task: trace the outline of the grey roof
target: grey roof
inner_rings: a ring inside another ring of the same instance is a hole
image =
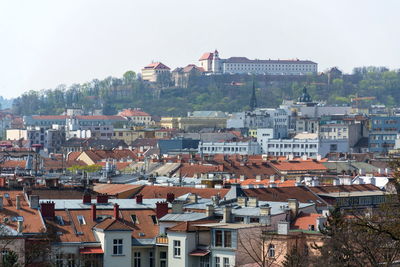
[[[235,138],[238,138],[232,133],[228,132],[216,133],[212,132],[209,132],[205,133],[180,133],[176,135],[185,138],[197,139],[202,141],[205,142],[212,142],[225,141],[229,141]]]
[[[155,244],[155,240],[154,238],[148,239],[150,238],[144,239],[140,239],[132,238],[132,246],[144,246],[153,245]]]
[[[188,113],[188,117],[208,117],[223,118],[227,118],[228,116],[227,114],[221,111],[193,111]]]
[[[2,224],[0,224],[0,236],[17,236],[20,234],[12,228],[6,225]]]
[[[103,209],[107,210],[108,209],[113,209],[115,202],[119,205],[120,209],[154,209],[156,206],[156,202],[165,201],[165,199],[143,199],[143,204],[136,204],[136,199],[109,199],[108,204],[97,204],[93,199],[91,203],[96,204],[96,209],[100,210]],[[41,199],[39,202],[54,201],[56,210],[65,209],[90,209],[92,204],[83,204],[82,199]]]
[[[205,213],[191,212],[193,213],[172,214],[174,213],[168,214],[159,219],[159,221],[194,221],[203,219],[207,217]]]

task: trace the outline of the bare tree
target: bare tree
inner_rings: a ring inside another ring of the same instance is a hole
[[[242,229],[238,232],[238,245],[237,260],[238,266],[250,263],[252,263],[260,267],[270,267],[276,265],[280,258],[283,254],[285,249],[280,240],[278,240],[276,232],[272,231],[267,227],[263,226],[258,227],[254,227]]]

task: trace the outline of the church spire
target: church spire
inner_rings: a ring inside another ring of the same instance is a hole
[[[253,111],[255,110],[257,106],[257,102],[255,88],[255,83],[253,78],[252,96],[251,94],[250,105],[250,110]]]

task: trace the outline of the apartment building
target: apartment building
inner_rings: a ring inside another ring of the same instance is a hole
[[[159,77],[163,75],[171,73],[170,72],[170,68],[160,62],[154,62],[144,67],[141,72],[142,76],[142,79],[145,81],[153,82],[157,82],[158,78]]]

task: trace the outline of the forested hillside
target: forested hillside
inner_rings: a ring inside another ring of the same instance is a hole
[[[130,107],[136,107],[155,115],[185,115],[188,111],[199,110],[218,110],[230,112],[248,109],[253,80],[255,82],[258,106],[274,107],[280,104],[283,99],[293,99],[299,96],[303,87],[307,86],[309,92],[315,100],[322,100],[332,104],[344,104],[349,103],[352,96],[373,96],[377,98],[368,103],[379,103],[394,107],[400,99],[400,72],[376,67],[364,67],[355,69],[351,75],[342,75],[336,72],[312,76],[298,76],[294,77],[278,76],[222,75],[191,77],[188,88],[177,88],[172,86],[172,82],[166,85],[164,80],[162,83],[150,84],[139,79],[134,72],[128,71],[120,78],[109,77],[103,80],[96,80],[82,84],[74,84],[70,86],[61,85],[53,89],[38,91],[30,91],[15,99],[12,110],[17,114],[23,115],[32,114],[60,114],[66,107],[101,108],[105,114],[115,114],[119,110]]]

